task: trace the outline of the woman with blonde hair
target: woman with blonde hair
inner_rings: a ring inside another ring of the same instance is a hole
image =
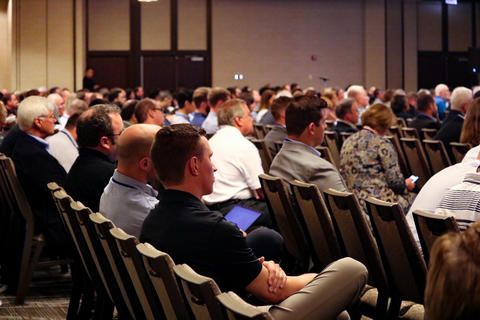
[[[337,104],[337,97],[335,91],[331,88],[323,88],[321,98],[325,100],[327,104],[327,108],[324,113],[324,116],[327,121],[336,121],[337,119],[335,112],[335,108]]]
[[[469,227],[465,232],[457,233],[449,233],[436,240],[432,249],[427,277],[425,296],[425,319],[434,320],[443,320],[478,319],[480,316],[480,222],[476,222]]]
[[[462,128],[460,139],[460,143],[468,143],[472,145],[472,146],[476,146],[480,144],[480,98],[476,98],[469,107],[467,111],[465,119],[463,123]]]
[[[260,104],[257,116],[256,121],[260,123],[261,119],[270,108],[270,106],[274,99],[275,93],[273,90],[267,89],[262,93],[261,97]]]
[[[348,188],[356,195],[361,204],[365,209],[365,200],[370,196],[386,201],[399,203],[406,213],[414,199],[415,194],[411,193],[415,186],[411,179],[404,179],[398,161],[397,153],[388,138],[384,137],[395,118],[390,108],[383,104],[374,104],[361,115],[363,129],[349,137],[343,144],[340,157],[340,172],[344,179]]]

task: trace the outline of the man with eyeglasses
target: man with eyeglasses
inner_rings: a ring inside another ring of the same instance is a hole
[[[136,104],[134,113],[138,123],[145,124],[152,124],[160,126],[164,126],[165,117],[162,109],[159,102],[155,100],[147,98],[148,99],[143,99]]]
[[[18,178],[23,188],[35,218],[35,234],[43,233],[47,244],[46,253],[53,255],[68,255],[70,246],[68,241],[67,235],[47,186],[48,182],[55,182],[61,186],[65,185],[66,172],[54,157],[50,154],[49,145],[45,138],[53,134],[56,119],[53,113],[53,107],[45,97],[32,96],[23,100],[18,109],[17,118],[20,131],[14,145],[11,158],[14,162]]]
[[[68,194],[76,201],[80,201],[86,206],[95,212],[99,210],[100,197],[113,174],[115,169],[115,162],[117,158],[117,141],[119,136],[123,130],[123,123],[120,114],[120,109],[114,105],[100,104],[102,105],[96,105],[83,113],[78,120],[77,125],[77,141],[79,148],[79,155],[72,166],[67,176],[65,188]]]

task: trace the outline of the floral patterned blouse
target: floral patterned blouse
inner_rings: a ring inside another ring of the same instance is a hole
[[[365,200],[370,196],[389,202],[398,202],[406,214],[416,195],[407,191],[404,177],[400,169],[398,162],[397,154],[391,142],[386,138],[378,135],[368,129],[363,129],[348,138],[343,144],[340,156],[340,172],[346,183],[348,188],[356,195],[363,208],[366,209]]]

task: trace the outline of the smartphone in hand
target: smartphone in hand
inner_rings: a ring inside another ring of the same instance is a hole
[[[418,176],[412,175],[407,179],[411,179],[414,184],[419,178]]]

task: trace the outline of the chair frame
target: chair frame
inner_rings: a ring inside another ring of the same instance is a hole
[[[409,167],[412,173],[413,174],[419,177],[417,184],[419,188],[423,187],[423,186],[428,180],[432,175],[430,167],[427,158],[423,149],[422,145],[418,139],[412,138],[400,138],[402,147],[405,152],[405,156]],[[419,161],[414,161],[411,156],[405,151],[407,146],[413,143],[415,146],[414,151]]]
[[[260,310],[244,301],[237,295],[234,292],[230,291],[228,292],[219,294],[216,297],[225,310],[230,320],[274,320],[271,314],[265,311]]]
[[[467,143],[450,142],[450,147],[453,154],[457,163],[461,163],[465,155],[468,151],[468,150],[472,148],[472,145]],[[467,152],[463,153],[459,152],[460,147],[461,148],[468,148]]]
[[[442,170],[447,167],[452,165],[452,164],[445,148],[442,141],[438,140],[434,140],[424,139],[423,141],[424,149],[429,161],[430,167],[432,171],[432,175]],[[440,160],[442,164],[439,164],[438,160]]]
[[[332,156],[333,163],[336,168],[340,168],[340,152],[341,146],[339,142],[339,138],[337,132],[335,131],[325,131],[324,134],[324,140]]]
[[[272,161],[272,156],[270,152],[270,150],[263,139],[251,139],[250,141],[254,144],[258,151],[261,159],[262,165],[264,172],[269,172]]]

